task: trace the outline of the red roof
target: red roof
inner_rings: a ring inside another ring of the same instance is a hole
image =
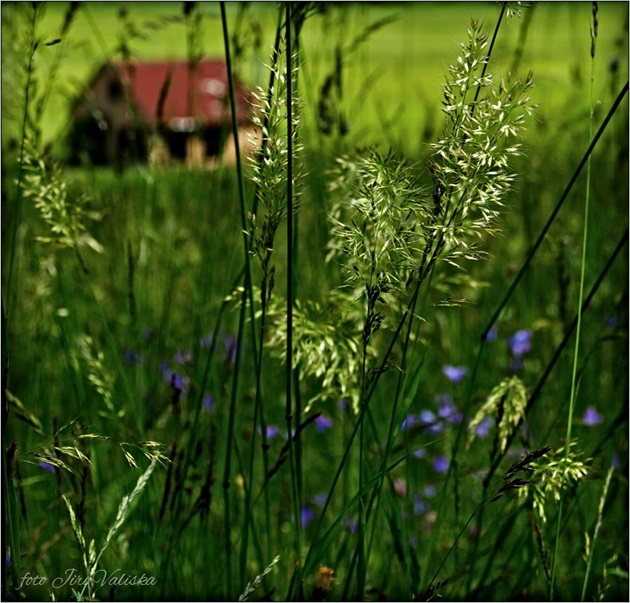
[[[129,69],[126,64],[120,63],[115,64],[125,88],[132,91],[137,107],[142,118],[151,124],[156,123],[158,106],[161,92],[167,77],[170,72],[170,82],[163,108],[162,120],[170,129],[188,131],[194,129],[198,121],[202,121],[205,125],[220,125],[230,119],[229,88],[227,65],[223,60],[207,60],[198,62],[191,71],[187,62],[149,62],[132,64]],[[246,92],[240,82],[235,80],[236,94],[239,122],[245,122],[249,109]]]

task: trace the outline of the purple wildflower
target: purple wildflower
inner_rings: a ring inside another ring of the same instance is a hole
[[[323,414],[318,416],[315,420],[315,424],[318,432],[322,432],[326,431],[332,427],[334,422],[331,418]]]
[[[159,370],[163,377],[165,381],[170,382],[170,376],[171,370],[170,372],[168,360],[162,359],[164,360],[161,360],[158,366]]]
[[[344,411],[348,409],[348,405],[345,399],[343,398],[341,398],[338,403],[338,408],[342,411]]]
[[[606,325],[609,329],[613,329],[617,324],[617,320],[615,316],[611,316],[607,318]]]
[[[11,565],[11,555],[10,551],[7,550],[5,553],[5,565],[6,567],[10,567]]]
[[[428,410],[422,410],[418,416],[418,417],[422,425],[428,425],[433,424],[436,420],[436,416],[432,411]]]
[[[448,471],[449,461],[447,457],[443,455],[434,458],[433,467],[436,473],[444,474]]]
[[[200,338],[199,344],[201,349],[206,349],[210,347],[213,341],[213,337],[211,333],[210,335],[204,336]]]
[[[57,472],[57,468],[55,465],[45,462],[41,461],[43,462],[39,462],[39,464],[40,468],[46,471],[48,471],[54,474],[58,473]]]
[[[358,523],[356,519],[352,517],[348,516],[347,516],[341,521],[341,525],[342,525],[348,528],[351,534],[353,534],[357,531]]]
[[[589,406],[586,410],[583,416],[583,421],[584,425],[589,426],[594,426],[599,424],[603,422],[604,418],[597,410],[594,406]]]
[[[180,392],[184,389],[184,376],[178,373],[171,372],[170,379],[170,385],[176,390]]]
[[[215,403],[213,394],[207,391],[203,399],[203,410],[208,413],[212,412],[214,409]]]
[[[478,437],[482,438],[486,438],[489,434],[492,427],[494,423],[493,419],[489,417],[484,417],[476,428],[476,433]]]
[[[468,368],[461,366],[443,365],[442,371],[451,382],[456,383],[461,382],[464,377],[468,372]]]
[[[280,434],[280,430],[277,426],[273,425],[267,425],[266,430],[266,435],[268,440],[272,440]]]
[[[316,494],[313,498],[313,502],[319,506],[324,506],[327,500],[327,495],[323,493],[319,493],[321,494]]]
[[[425,497],[430,498],[434,497],[436,494],[436,489],[434,485],[430,484],[426,486],[425,486],[423,490],[423,493]]]
[[[424,500],[422,498],[419,494],[415,494],[413,502],[413,512],[415,516],[420,516],[430,508],[430,505]]]
[[[426,449],[424,448],[420,448],[413,453],[413,456],[418,459],[421,459],[426,457]]]
[[[486,336],[486,340],[491,342],[496,340],[498,333],[498,328],[496,324],[491,327]]]
[[[232,365],[236,363],[238,348],[238,340],[229,334],[224,340],[224,359],[229,361]]]
[[[306,505],[303,505],[301,511],[301,525],[304,530],[308,525],[316,516],[315,512],[311,508]]]
[[[400,430],[403,431],[413,426],[416,422],[416,417],[412,414],[408,414],[402,422]]]
[[[517,331],[513,336],[508,339],[508,343],[515,358],[519,358],[531,350],[532,331],[527,329]]]
[[[138,355],[130,348],[126,348],[123,353],[123,357],[124,361],[130,364],[134,364],[138,366],[142,365],[143,361],[143,357]]]
[[[460,423],[462,419],[462,415],[455,404],[451,395],[446,393],[445,394],[441,394],[436,397],[440,405],[438,409],[438,415],[440,418],[452,423]]]
[[[179,364],[184,366],[192,364],[193,359],[193,353],[189,350],[185,350],[181,351],[178,351],[175,356],[175,361]]]
[[[424,410],[420,412],[418,417],[421,423],[426,427],[426,431],[428,435],[435,435],[442,432],[444,430],[444,426],[442,422],[438,421],[435,415],[432,411],[428,410]]]
[[[620,461],[619,454],[615,452],[612,457],[612,466],[613,470],[614,470],[618,469],[620,465]]]

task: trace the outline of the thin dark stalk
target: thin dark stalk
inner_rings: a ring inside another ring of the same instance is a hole
[[[232,446],[234,438],[234,428],[236,412],[236,403],[242,351],[242,346],[238,345],[235,361],[229,414],[225,458],[223,483],[224,501],[224,522],[226,561],[226,600],[233,596],[232,591],[232,553],[231,526],[230,479]],[[237,342],[242,342],[245,319],[245,311],[247,303],[247,289],[244,288],[241,299]]]
[[[503,2],[501,7],[501,11],[498,18],[493,34],[489,49],[487,55],[487,59],[484,64],[481,76],[482,81],[485,76],[488,65],[494,46],[507,5],[507,2]],[[475,93],[474,102],[476,103],[478,99],[482,85],[478,85]]]
[[[254,461],[256,450],[255,443],[258,417],[260,417],[260,424],[263,458],[264,476],[269,474],[269,461],[267,431],[262,402],[261,384],[262,376],[263,352],[267,312],[267,294],[261,296],[261,315],[258,354],[258,361],[256,373],[256,385],[254,417],[250,464],[250,477],[249,482],[253,488],[254,472]],[[267,100],[266,107],[270,104],[272,96],[280,51],[282,11],[280,8],[274,46],[271,57],[273,67],[270,71],[270,76],[267,91]],[[267,536],[267,558],[271,559],[272,555],[271,524],[269,493],[265,487],[265,524]],[[269,139],[267,135],[269,123],[269,113],[265,111],[262,130],[263,136],[257,158],[258,163],[262,165]],[[248,521],[253,507],[250,487],[246,494],[246,522]],[[252,213],[256,216],[259,199],[259,184],[256,180],[254,191]],[[241,560],[242,573],[244,571],[246,560],[245,554]],[[254,340],[253,345],[257,345]],[[263,278],[267,278],[267,274]],[[267,287],[271,286],[267,283]]]
[[[234,81],[226,14],[224,1],[220,3],[227,72],[228,74],[232,129],[232,134],[235,146],[236,166],[245,259],[245,284],[241,302],[245,305],[249,304],[253,346],[252,345],[256,374],[260,372],[260,361],[256,341],[256,328],[250,258],[250,242],[247,233],[247,222],[243,181],[243,174],[238,133],[238,107],[236,102]],[[241,554],[241,583],[246,583],[245,576],[249,537],[249,528],[250,516],[249,509],[246,508]],[[239,350],[242,346],[243,324],[245,317],[244,306],[240,315],[238,344]],[[235,369],[232,395],[235,396],[238,385],[239,371]],[[248,479],[245,486],[247,497],[251,499],[251,479]],[[257,387],[257,410],[261,411],[262,405],[260,401],[260,389]],[[252,438],[252,447],[255,447],[255,429]]]
[[[592,140],[583,157],[546,223],[511,285],[489,321],[481,336],[484,341],[487,337],[488,333],[495,323],[514,292],[522,277],[556,217],[587,161],[621,102],[628,91],[629,85],[627,81],[620,92],[595,136]]]
[[[403,346],[399,375],[393,404],[385,449],[382,456],[381,471],[385,470],[394,442],[394,431],[396,423],[397,414],[400,397],[405,388],[407,377],[407,357],[413,324],[413,320],[410,320],[408,326]],[[381,499],[381,493],[384,481],[384,476],[379,481],[377,486],[373,492],[368,509],[368,517],[370,513],[373,505],[378,505],[374,512],[377,512]],[[366,563],[369,562],[369,557],[373,542],[375,541],[376,527],[376,522],[373,522],[373,528],[367,553]],[[411,579],[409,564],[406,561],[405,568],[411,593],[414,586]],[[413,317],[417,299],[416,299],[410,311]]]
[[[300,213],[296,212],[294,217],[293,234],[293,240],[288,243],[293,246],[292,257],[292,269],[293,275],[291,283],[293,304],[296,305],[298,286],[298,256],[299,248],[298,244],[299,238],[298,230]],[[302,439],[301,432],[297,431],[295,441],[296,476],[297,488],[297,498],[300,502],[300,507],[303,500],[302,444]],[[298,426],[302,424],[302,402],[300,386],[300,369],[297,365],[292,371],[293,383],[294,413],[294,423]],[[299,40],[299,28],[296,27],[294,45],[295,49],[296,61],[300,57],[301,50]],[[298,83],[297,77],[299,72],[296,70],[294,86],[296,96]],[[288,74],[288,78],[292,81],[292,74]],[[291,158],[291,151],[289,155]]]
[[[520,65],[524,49],[527,36],[531,22],[534,9],[537,5],[532,5],[526,9],[520,29],[518,42],[514,54],[513,61],[511,67],[511,72],[515,73]]]
[[[17,444],[13,443],[8,451],[2,450],[1,468],[2,472],[2,490],[3,506],[5,514],[5,535],[3,541],[5,557],[7,552],[6,544],[7,539],[10,547],[11,560],[12,594],[17,601],[21,575],[21,557],[19,531],[19,518],[15,493],[14,480],[9,477],[9,468],[6,463],[11,460],[16,451]],[[9,359],[6,330],[6,320],[3,302],[1,308],[1,364],[0,368],[1,376],[1,392],[2,440],[6,441],[6,431],[8,415],[8,409],[6,395],[7,390]],[[5,601],[7,596],[6,563],[2,568],[2,594]]]
[[[293,227],[294,216],[293,183],[293,114],[292,110],[293,96],[293,80],[292,57],[293,50],[292,37],[292,21],[291,2],[286,2],[285,7],[285,24],[286,30],[285,41],[287,83],[286,97],[287,115],[287,282],[287,318],[286,327],[287,331],[286,354],[286,403],[285,414],[289,444],[289,454],[293,499],[293,508],[297,558],[295,580],[300,594],[302,590],[302,569],[301,565],[302,547],[301,502],[299,494],[298,471],[296,464],[296,448],[294,444],[292,435],[293,413],[292,395],[293,375],[293,283],[294,277],[293,242],[294,238]]]

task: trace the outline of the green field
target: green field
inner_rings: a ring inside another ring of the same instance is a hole
[[[270,3],[226,3],[224,25],[220,4],[177,2],[82,2],[63,31],[70,3],[2,3],[2,288],[4,600],[468,600],[628,600],[628,4],[617,2],[585,3]],[[163,167],[66,167],[71,104],[104,60],[120,60],[123,45],[134,59],[187,59],[192,38],[203,57],[223,57],[226,26],[236,75],[266,93],[270,71],[286,67],[286,18],[291,19],[297,137],[286,151],[288,89],[274,88],[267,160],[195,170],[175,162]],[[336,72],[341,75],[333,106],[349,125],[348,133],[320,131],[318,107],[325,79]],[[492,81],[467,80],[471,57],[487,59]],[[476,47],[475,17],[494,46]],[[278,26],[282,50],[278,64],[270,56]]]
[[[335,48],[339,48],[343,57],[343,95],[341,109],[350,117],[352,144],[372,144],[380,140],[414,154],[421,153],[429,135],[434,134],[440,122],[441,89],[447,66],[454,60],[471,18],[479,18],[490,28],[497,18],[495,3],[430,3],[374,4],[362,3],[332,4],[326,14],[313,16],[305,25],[301,38],[304,103],[313,111],[324,79],[335,67]],[[50,65],[62,57],[42,125],[47,139],[62,145],[60,137],[68,123],[69,100],[79,95],[104,60],[115,57],[126,30],[119,13],[122,7],[136,35],[127,40],[131,55],[139,60],[185,58],[187,46],[181,2],[91,2],[82,8],[62,45],[42,48],[35,61],[43,77]],[[525,36],[518,69],[535,71],[535,99],[542,115],[551,119],[569,103],[572,109],[587,108],[588,96],[585,92],[590,67],[581,58],[588,55],[591,40],[577,32],[589,31],[590,7],[589,3],[551,2],[538,4],[529,20],[520,16],[505,20],[494,50],[495,59],[504,70],[512,67],[521,35]],[[276,20],[275,9],[266,3],[245,3],[245,11],[236,3],[227,3],[227,11],[247,44],[238,64],[239,72],[250,86],[266,84],[265,66],[273,43]],[[598,77],[594,85],[599,98],[610,98],[610,63],[615,57],[620,60],[619,75],[627,68],[624,40],[628,11],[624,2],[604,2],[599,9],[599,38],[595,66]],[[218,4],[201,2],[200,51],[207,57],[222,57],[224,52]],[[37,31],[43,42],[56,39],[63,23],[66,3],[48,3]],[[370,25],[387,22],[368,36],[361,45],[352,45]],[[12,106],[12,88],[5,89],[4,105]],[[4,10],[5,16],[12,10],[9,4]]]

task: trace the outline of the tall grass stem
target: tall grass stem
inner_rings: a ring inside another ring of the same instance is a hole
[[[591,158],[589,154],[586,167],[586,184],[583,220],[582,248],[580,274],[578,308],[576,331],[574,350],[570,394],[564,450],[564,465],[560,480],[561,493],[558,508],[553,555],[551,563],[551,573],[549,589],[549,600],[553,601],[557,567],[560,536],[564,502],[564,491],[563,484],[566,478],[566,469],[570,451],[574,411],[577,392],[577,380],[582,320],[581,310],[584,297],[584,285],[586,273],[590,196],[591,172]],[[590,102],[589,137],[592,138],[594,111],[593,93],[595,74],[595,42],[592,33],[591,61]],[[597,26],[597,3],[593,1],[593,16],[595,33]]]

